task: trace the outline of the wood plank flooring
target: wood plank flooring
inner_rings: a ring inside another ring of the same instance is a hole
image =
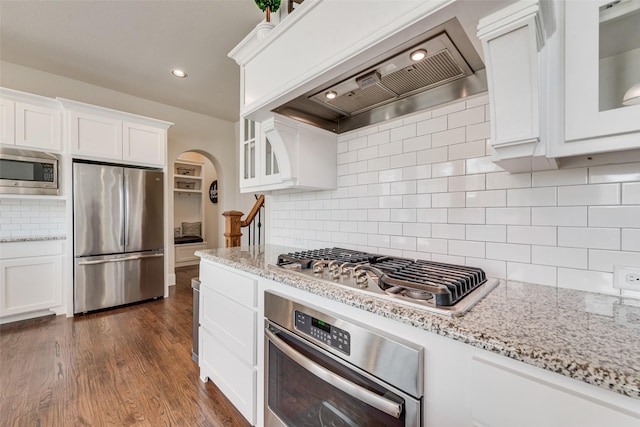
[[[204,384],[199,380],[199,369],[191,358],[192,336],[192,291],[189,280],[197,275],[197,266],[177,269],[177,285],[171,288],[170,298],[72,318],[53,316],[0,326],[0,426],[204,426],[245,427],[249,425],[211,381]]]

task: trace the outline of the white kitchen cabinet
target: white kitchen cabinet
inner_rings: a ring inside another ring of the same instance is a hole
[[[557,156],[578,155],[634,149],[640,148],[640,105],[622,105],[623,95],[632,85],[640,83],[640,36],[637,30],[640,25],[640,4],[636,2],[613,2],[609,0],[573,1],[562,2],[564,9],[564,47],[565,141],[555,146],[552,154]]]
[[[474,356],[471,362],[471,394],[472,414],[475,425],[490,427],[540,427],[599,427],[606,426],[627,427],[638,426],[640,422],[640,413],[630,411],[628,407],[603,397],[603,393],[594,394],[589,388],[571,384],[563,378],[554,378],[552,374],[509,360],[484,354]]]
[[[279,155],[274,147],[272,142],[264,131],[268,129],[266,122],[264,127],[260,124],[243,118],[241,127],[240,168],[241,190],[252,191],[259,191],[267,186],[271,186],[281,184],[283,187],[288,185],[283,181],[278,160],[279,157],[284,157],[285,153]]]
[[[150,163],[156,165],[165,165],[167,138],[166,129],[131,122],[123,121],[123,139],[122,143],[123,149],[123,160],[139,163]]]
[[[556,163],[546,157],[547,153],[544,129],[547,125],[544,113],[549,107],[544,99],[543,80],[548,77],[543,66],[545,58],[541,51],[545,44],[547,36],[541,5],[537,2],[521,2],[516,3],[480,20],[477,36],[481,39],[486,63],[490,102],[491,130],[491,144],[494,150],[493,161],[505,169],[514,172],[521,172],[557,168]]]
[[[0,143],[25,148],[52,151],[62,151],[61,140],[61,106],[56,100],[27,93],[0,88]]]
[[[113,160],[122,160],[122,121],[108,117],[73,111],[69,113],[69,132],[70,150],[71,154],[75,154]]]
[[[258,151],[258,143],[260,139],[259,135],[260,131],[260,124],[245,118],[241,120],[240,125],[240,187],[242,191],[245,188],[258,187],[260,183],[256,162],[259,158]]]
[[[167,130],[171,123],[68,100],[59,99],[66,108],[67,124],[69,133],[70,153],[76,157],[80,157],[97,160],[113,160],[126,163],[164,167],[166,160]]]
[[[1,97],[0,98],[0,144],[15,145],[15,101]]]
[[[33,242],[13,242],[0,244],[2,255],[0,259],[0,323],[44,315],[53,313],[49,309],[62,305],[62,285],[63,245],[61,241],[35,241]]]
[[[204,382],[210,378],[252,425],[256,422],[257,365],[257,278],[224,268],[203,260],[200,265],[200,303],[199,354],[200,377]]]
[[[288,118],[275,113],[271,118],[260,123],[256,123],[245,118],[241,120],[240,138],[240,192],[252,192],[291,188],[306,189],[335,189],[337,184],[337,136],[332,133]]]

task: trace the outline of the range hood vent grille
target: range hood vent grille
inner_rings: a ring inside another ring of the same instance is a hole
[[[276,112],[307,123],[340,133],[437,105],[488,90],[484,65],[458,21],[454,18],[395,48],[363,65],[275,109]],[[410,53],[419,49],[428,52],[427,57],[415,63],[410,58]],[[335,97],[328,99],[327,93],[332,93]]]
[[[456,63],[449,50],[444,50],[428,57],[415,65],[406,67],[396,72],[384,76],[382,80],[382,84],[399,95],[407,95],[419,90],[427,90],[436,85],[447,83],[455,79],[464,77],[465,73]]]
[[[336,98],[327,102],[327,104],[347,114],[355,114],[360,111],[373,107],[394,99],[396,96],[393,92],[387,89],[379,83],[362,89],[355,89]]]
[[[446,49],[429,56],[420,62],[413,64],[392,72],[383,76],[379,82],[362,89],[358,88],[342,94],[331,100],[325,98],[320,94],[310,98],[316,101],[325,103],[345,114],[357,114],[402,97],[426,90],[438,85],[445,84],[453,80],[464,77],[465,73],[456,63],[451,53]]]

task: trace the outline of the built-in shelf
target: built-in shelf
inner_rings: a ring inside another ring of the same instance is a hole
[[[201,194],[202,192],[202,190],[197,189],[199,190],[193,189],[194,190],[186,189],[180,189],[174,188],[174,193],[178,193]]]
[[[204,221],[205,192],[203,188],[204,172],[204,163],[195,161],[178,159],[173,166],[174,219],[174,228],[178,230],[179,237],[186,236],[182,227],[182,223],[200,223],[200,234],[201,242],[194,242],[174,243],[175,257],[175,266],[180,267],[199,263],[199,258],[194,255],[194,251],[206,249],[206,245]],[[189,233],[188,237],[198,237]]]

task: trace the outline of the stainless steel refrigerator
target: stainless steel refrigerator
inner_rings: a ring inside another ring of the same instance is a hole
[[[75,162],[73,167],[74,239],[74,313],[81,313],[164,296],[163,206],[163,171],[97,164]]]

